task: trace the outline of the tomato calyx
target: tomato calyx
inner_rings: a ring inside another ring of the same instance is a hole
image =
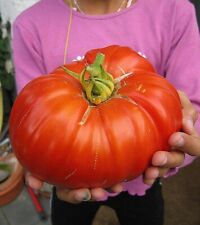
[[[93,64],[88,65],[84,68],[80,74],[71,71],[65,67],[62,67],[64,71],[75,78],[79,80],[85,92],[86,96],[90,103],[97,105],[105,101],[111,97],[115,88],[115,84],[114,81],[113,76],[106,71],[105,71],[103,67],[103,63],[105,58],[105,54],[100,53],[98,54],[97,54]],[[88,79],[85,78],[86,74],[90,74]]]

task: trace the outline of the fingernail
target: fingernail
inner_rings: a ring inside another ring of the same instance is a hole
[[[180,147],[184,145],[184,140],[182,136],[178,137],[175,143],[175,146]]]
[[[154,170],[152,173],[152,178],[157,178],[159,175],[159,171],[158,170]]]
[[[113,193],[121,193],[123,190],[123,186],[122,185],[118,185],[113,188],[115,189],[110,188],[106,188],[105,190],[110,193],[112,194]]]
[[[90,200],[90,196],[88,192],[84,192],[84,195],[82,197],[82,201],[86,201]]]
[[[90,196],[88,192],[80,192],[75,194],[77,195],[75,197],[77,201],[88,201],[90,198]]]
[[[194,125],[192,119],[183,119],[183,122],[187,128],[187,129],[191,131],[193,129]]]
[[[167,157],[165,156],[163,156],[163,158],[160,164],[160,166],[165,165],[167,162]],[[157,172],[158,172],[158,171],[157,170]]]

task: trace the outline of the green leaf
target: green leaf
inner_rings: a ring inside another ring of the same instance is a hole
[[[0,163],[0,170],[7,171],[5,172],[11,173],[12,171],[12,170],[11,166],[5,163]]]
[[[2,87],[6,89],[7,90],[12,90],[14,87],[14,78],[11,73],[3,73],[5,74],[0,74],[0,81],[2,85]]]

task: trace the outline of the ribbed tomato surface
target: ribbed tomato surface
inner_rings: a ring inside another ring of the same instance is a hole
[[[49,75],[41,76],[27,84],[18,96],[12,110],[10,120],[10,136],[12,145],[17,157],[24,167],[34,175],[44,181],[60,186],[69,188],[94,187],[109,187],[119,182],[133,179],[142,174],[149,163],[154,152],[158,150],[169,150],[168,139],[171,134],[181,129],[181,106],[178,94],[173,86],[164,78],[156,74],[151,64],[145,59],[128,47],[116,46],[110,46],[105,48],[92,50],[87,53],[82,61],[63,66],[74,72],[79,73],[85,68],[93,63],[97,54],[102,52],[105,56],[105,60],[102,66],[115,80],[115,89],[107,100],[97,105],[92,104],[86,98],[81,82],[67,73],[62,66]],[[87,71],[86,75],[89,80],[90,75]]]

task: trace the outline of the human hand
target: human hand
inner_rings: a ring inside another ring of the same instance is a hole
[[[152,158],[152,163],[150,167],[144,172],[143,180],[145,184],[152,185],[157,177],[161,177],[165,176],[170,169],[181,166],[184,162],[185,154],[186,153],[193,156],[200,156],[200,137],[198,133],[194,127],[194,123],[195,123],[198,117],[198,113],[184,92],[178,91],[181,101],[182,107],[183,107],[182,111],[183,115],[182,128],[183,132],[177,132],[171,135],[169,139],[169,145],[172,147],[170,152],[163,151],[159,151],[154,154]]]
[[[83,201],[97,201],[102,199],[105,197],[107,190],[100,188],[96,188],[90,189],[84,188],[71,190],[69,189],[65,189],[57,187],[56,194],[57,192],[57,197],[61,200],[72,203],[79,203]],[[38,190],[42,188],[43,184],[43,182],[33,176],[29,173],[27,173],[25,177],[26,183],[35,190]],[[116,193],[120,193],[123,189],[122,184],[115,184],[111,189],[110,187],[109,192]]]
[[[99,188],[95,188],[91,189],[85,188],[72,190],[68,189],[57,188],[57,197],[61,200],[66,201],[72,203],[79,203],[83,201],[98,201],[104,199],[107,193],[107,192],[116,193],[120,193],[123,189],[122,185],[123,184],[119,183],[108,189]]]

